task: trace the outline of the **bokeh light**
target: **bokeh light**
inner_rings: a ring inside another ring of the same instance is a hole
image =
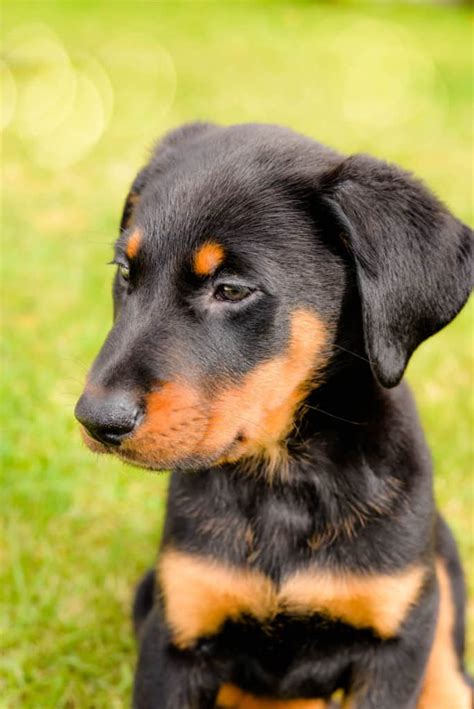
[[[97,54],[72,55],[49,27],[40,22],[17,27],[5,38],[5,61],[2,67],[2,89],[4,97],[4,107],[2,113],[2,128],[11,123],[13,129],[23,141],[32,159],[40,166],[54,170],[64,169],[85,157],[100,139],[109,125],[113,138],[124,141],[131,133],[144,134],[168,112],[173,102],[176,88],[176,73],[171,55],[157,42],[144,40],[138,36],[123,34],[110,38],[97,48]],[[130,84],[134,86],[133,97],[130,93]]]
[[[62,121],[69,110],[74,98],[76,86],[76,76],[67,52],[54,34],[47,26],[40,24],[19,26],[5,39],[4,56],[16,84],[18,97],[12,128],[24,139],[37,138],[53,131]]]
[[[114,118],[110,127],[111,135],[119,139],[125,137],[134,131],[138,134],[145,135],[150,128],[157,125],[160,119],[168,113],[174,100],[176,88],[176,73],[173,60],[169,52],[159,43],[150,38],[132,34],[122,34],[114,37],[98,49],[98,55],[109,72],[113,87],[115,102]],[[133,94],[129,91],[133,85]]]
[[[0,128],[2,129],[6,128],[12,119],[14,114],[17,97],[16,85],[11,72],[5,62],[0,60],[0,115]]]

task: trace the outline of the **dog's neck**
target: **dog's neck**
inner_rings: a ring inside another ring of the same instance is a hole
[[[419,487],[430,483],[429,472],[425,474],[428,458],[406,388],[402,386],[392,390],[384,390],[375,381],[368,367],[362,362],[349,368],[340,368],[306,399],[293,433],[287,441],[286,454],[279,466],[269,470],[266,459],[249,459],[173,476],[170,491],[174,512],[166,529],[165,538],[180,539],[181,525],[192,526],[199,544],[237,563],[244,562],[247,553],[242,530],[254,530],[256,549],[266,549],[266,571],[277,578],[288,558],[304,561],[311,554],[324,555],[328,549],[341,549],[341,564],[349,541],[366,534],[374,522],[379,532],[410,499],[417,499]],[[193,507],[193,516],[189,514],[190,499]]]
[[[398,418],[396,399],[376,382],[368,365],[362,361],[340,370],[320,387],[312,391],[302,406],[293,431],[286,443],[279,464],[269,466],[265,458],[239,462],[232,466],[227,466],[227,471],[234,476],[245,476],[250,487],[253,481],[261,491],[265,486],[279,494],[277,489],[284,490],[300,502],[306,500],[317,508],[321,521],[321,538],[343,526],[348,529],[374,514],[388,514],[405,488],[404,470],[397,465],[398,453],[391,449],[390,430]]]
[[[261,456],[241,460],[230,467],[272,482],[278,479],[290,483],[312,464],[319,465],[323,450],[330,461],[338,458],[343,450],[355,460],[357,456],[353,450],[361,447],[361,440],[367,445],[367,431],[374,427],[388,426],[386,419],[391,410],[391,396],[375,381],[368,362],[357,360],[348,366],[335,368],[319,386],[311,391],[299,408],[291,431],[286,440],[279,443],[271,450],[262,452]]]
[[[386,399],[384,392],[375,380],[367,362],[359,361],[340,369],[328,377],[326,381],[312,391],[302,406],[297,426],[299,435],[308,438],[320,437],[323,432],[347,436],[349,431],[355,427],[367,426],[371,421],[379,418],[381,414],[380,409],[385,407]]]

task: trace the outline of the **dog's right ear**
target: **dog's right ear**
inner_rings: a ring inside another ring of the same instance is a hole
[[[324,177],[322,191],[324,207],[331,213],[354,264],[362,308],[364,337],[368,356],[375,376],[384,387],[393,387],[400,381],[411,355],[421,342],[437,332],[452,320],[463,306],[470,294],[472,285],[472,257],[474,241],[472,230],[457,219],[422,184],[400,168],[364,155],[356,155],[346,159]]]

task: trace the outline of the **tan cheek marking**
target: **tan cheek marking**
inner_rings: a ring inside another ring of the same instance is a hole
[[[350,575],[346,574],[336,574],[321,570],[304,570],[291,577],[283,586],[279,599],[290,611],[304,613],[313,612],[327,615],[332,618],[341,620],[355,627],[371,627],[382,637],[387,638],[395,635],[418,597],[426,572],[423,566],[416,566],[393,574]]]
[[[450,581],[443,562],[439,560],[436,566],[436,570],[440,592],[440,603],[434,639],[425,675],[422,691],[417,704],[418,709],[445,709],[449,707],[453,709],[469,709],[472,705],[472,692],[464,680],[459,668],[459,663],[453,640],[455,612]]]
[[[123,451],[132,453],[149,462],[165,466],[194,452],[206,429],[207,417],[201,413],[199,394],[187,384],[178,382],[167,382],[147,397],[146,406],[146,415],[144,421],[133,436],[123,442],[121,447]]]
[[[324,363],[324,350],[328,340],[327,328],[315,315],[307,311],[299,310],[292,317],[289,346],[285,354],[264,362],[249,373],[239,386],[227,389],[213,404],[213,410],[206,438],[203,443],[203,450],[218,450],[241,430],[246,440],[236,452],[235,458],[262,452],[271,453],[273,447],[278,447],[291,428],[296,410],[315,382],[315,373]]]
[[[257,697],[243,692],[237,687],[231,684],[223,684],[220,688],[216,703],[216,709],[325,709],[329,706],[325,700],[309,700],[305,699],[287,700],[277,700]]]
[[[129,238],[126,247],[126,254],[129,259],[135,258],[138,253],[142,239],[142,232],[137,229],[132,232]]]
[[[326,327],[311,313],[301,310],[293,314],[290,342],[286,354],[269,360],[250,372],[238,386],[227,388],[211,403],[199,392],[186,383],[168,382],[148,397],[144,422],[133,436],[122,444],[121,451],[128,454],[137,462],[154,463],[162,467],[171,466],[179,459],[191,455],[214,456],[228,447],[240,432],[245,440],[235,445],[230,454],[217,462],[235,460],[244,456],[263,455],[276,465],[280,460],[282,449],[281,443],[291,428],[296,409],[315,382],[315,371],[324,360],[324,349],[327,338]]]
[[[227,619],[236,619],[242,614],[247,613],[262,620],[271,613],[272,608],[276,609],[276,597],[271,581],[259,572],[219,566],[212,561],[174,550],[164,551],[159,564],[158,575],[164,599],[166,619],[173,632],[175,645],[182,648],[190,647],[199,637],[215,634]]]
[[[211,275],[223,261],[224,257],[224,248],[219,244],[214,242],[210,242],[200,247],[194,256],[193,267],[196,274],[203,277]]]

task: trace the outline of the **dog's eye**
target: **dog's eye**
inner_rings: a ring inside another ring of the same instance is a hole
[[[249,296],[252,292],[252,289],[246,286],[240,285],[221,284],[214,290],[214,298],[218,300],[224,301],[237,302],[242,300]]]
[[[130,270],[129,266],[123,264],[119,264],[118,269],[122,278],[126,281],[128,282],[130,278]]]

